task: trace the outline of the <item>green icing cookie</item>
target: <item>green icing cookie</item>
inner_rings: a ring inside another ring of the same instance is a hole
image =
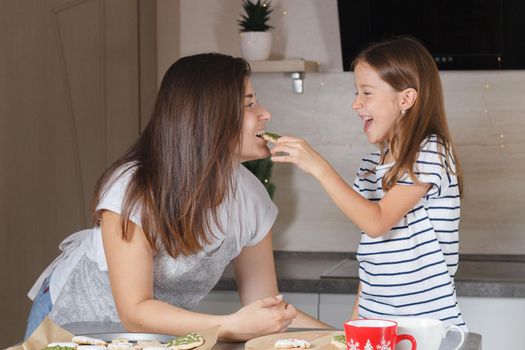
[[[339,342],[343,344],[346,344],[346,339],[345,335],[336,335],[338,336],[334,336],[333,339],[334,341]]]
[[[196,346],[200,345],[203,342],[204,338],[199,334],[195,332],[193,332],[180,337],[178,337],[170,341],[166,344],[166,347],[175,347],[187,345],[196,344]]]

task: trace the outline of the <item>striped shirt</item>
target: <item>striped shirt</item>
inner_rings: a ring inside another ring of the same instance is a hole
[[[436,136],[430,136],[421,145],[414,168],[415,175],[420,182],[431,184],[430,189],[414,208],[404,215],[400,222],[380,237],[372,238],[363,233],[357,254],[362,291],[359,300],[359,316],[363,318],[385,318],[389,316],[416,316],[436,318],[448,323],[457,325],[467,330],[457,303],[454,280],[458,265],[458,230],[460,215],[460,201],[457,177],[444,167],[441,159],[446,160],[443,147],[438,147],[439,141]],[[380,152],[375,152],[363,159],[354,183],[354,190],[364,197],[372,201],[379,201],[384,195],[382,188],[382,178],[394,163],[380,165]],[[407,172],[398,182],[399,185],[413,185],[414,183]]]

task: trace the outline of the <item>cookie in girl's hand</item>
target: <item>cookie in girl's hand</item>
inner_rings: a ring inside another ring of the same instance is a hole
[[[276,143],[277,141],[281,136],[277,134],[269,132],[264,132],[261,136],[263,139],[269,142]]]

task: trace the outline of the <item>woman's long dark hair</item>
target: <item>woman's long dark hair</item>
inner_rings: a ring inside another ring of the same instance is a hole
[[[403,37],[372,44],[360,53],[352,63],[353,68],[360,63],[366,63],[387,83],[397,92],[410,88],[417,90],[418,96],[414,104],[396,124],[392,138],[387,144],[381,145],[382,155],[385,149],[389,149],[391,153],[396,156],[396,162],[382,179],[382,188],[386,191],[393,187],[406,171],[415,182],[418,182],[414,172],[414,165],[422,143],[429,135],[436,135],[439,140],[438,149],[445,157],[441,160],[446,169],[457,176],[460,195],[463,190],[463,177],[460,163],[454,146],[446,117],[442,87],[439,72],[433,58],[424,46],[415,39],[407,37]]]
[[[243,59],[215,53],[209,53],[184,57],[175,62],[168,70],[163,78],[150,121],[136,143],[104,173],[97,183],[92,204],[92,214],[96,223],[100,223],[100,214],[96,210],[97,205],[121,167],[135,167],[124,200],[121,214],[123,239],[130,240],[132,232],[129,228],[130,215],[136,206],[140,207],[142,228],[151,247],[156,251],[159,240],[172,257],[194,254],[202,249],[203,244],[211,242],[210,228],[214,223],[220,228],[217,213],[218,207],[232,187],[231,179],[234,166],[234,153],[240,143],[243,120],[243,103],[245,92],[245,84],[250,74],[249,64]]]

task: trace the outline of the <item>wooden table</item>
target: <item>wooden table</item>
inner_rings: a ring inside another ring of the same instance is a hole
[[[63,327],[74,334],[103,333],[108,333],[125,332],[124,328],[122,327],[120,323],[102,322],[78,322],[64,325]],[[465,333],[465,341],[460,350],[482,350],[481,335],[476,333]],[[244,350],[244,343],[237,343],[217,342],[213,349],[214,350]],[[451,332],[447,334],[447,338],[441,344],[440,350],[448,350],[453,349],[454,344],[457,344],[458,340],[457,335]],[[298,331],[305,330],[307,329],[291,329],[288,331]]]

